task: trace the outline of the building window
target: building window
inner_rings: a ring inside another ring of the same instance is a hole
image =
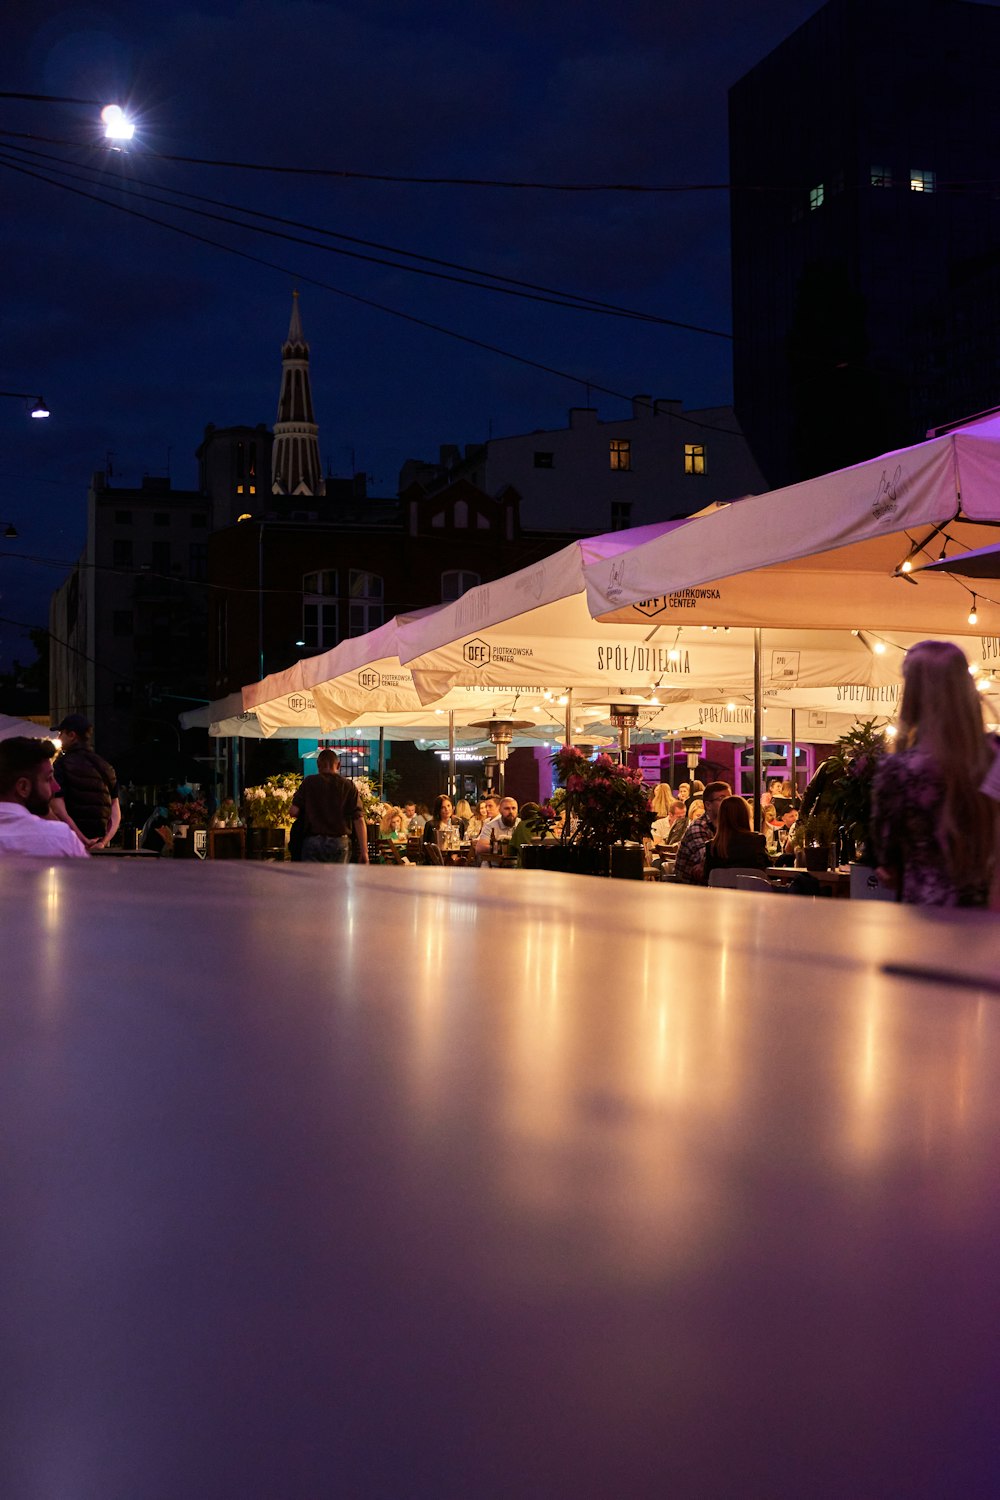
[[[204,581],[207,577],[207,542],[192,542],[189,546],[189,577],[196,581]]]
[[[114,610],[113,615],[113,634],[117,637],[131,637],[134,632],[133,614],[131,610]]]
[[[936,189],[936,175],[934,171],[919,169],[910,169],[910,190],[914,192],[933,193]]]
[[[170,541],[160,540],[151,543],[151,570],[157,574],[169,574],[171,567],[171,550]]]
[[[883,165],[873,165],[870,169],[870,186],[880,188],[891,188],[893,184],[891,167]]]
[[[319,596],[326,598],[336,597],[338,589],[337,573],[332,569],[306,574],[303,578],[303,593]]]
[[[193,528],[203,528],[207,526],[207,514],[202,512],[191,512],[190,523]]]
[[[480,575],[471,571],[461,570],[448,570],[441,574],[441,602],[450,602],[456,600],[472,588],[478,586],[481,581]]]
[[[131,524],[133,519],[131,510],[116,510],[114,514],[115,523],[121,525],[127,525]]]
[[[383,579],[378,575],[358,570],[351,570],[349,576],[349,636],[354,637],[365,633],[383,624],[383,606],[384,590]]]
[[[337,601],[338,577],[336,570],[323,570],[303,575],[303,640],[308,650],[326,650],[338,643],[338,605]]]
[[[157,526],[170,526],[170,514],[166,512],[155,512],[153,515],[153,524]]]
[[[244,492],[244,485],[241,483],[236,486],[236,493],[241,496]]]
[[[627,528],[631,523],[632,502],[611,502],[611,529],[614,530]]]
[[[307,650],[326,650],[336,645],[338,637],[337,626],[337,603],[326,603],[306,597],[303,606],[303,642]]]
[[[131,539],[114,539],[112,549],[112,563],[115,568],[129,569],[133,568],[133,545]]]
[[[684,473],[689,474],[704,475],[707,471],[705,446],[700,444],[684,444]]]
[[[814,211],[818,209],[823,205],[824,199],[824,185],[821,182],[809,190],[808,199],[810,211]]]
[[[554,453],[545,451],[535,451],[533,454],[533,464],[536,469],[554,469]]]
[[[631,444],[629,440],[611,439],[609,447],[609,457],[611,470],[626,471],[631,470]]]

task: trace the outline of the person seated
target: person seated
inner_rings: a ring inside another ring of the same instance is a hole
[[[650,834],[655,848],[667,848],[678,845],[688,825],[686,805],[678,799],[670,801],[666,814],[652,823]]]
[[[690,799],[691,789],[689,782],[681,782],[678,786],[676,792],[676,798],[682,802],[687,806]]]
[[[50,806],[56,785],[53,768],[54,744],[49,740],[31,737],[12,737],[0,743],[0,855],[24,855],[40,857],[87,857],[88,847],[70,825],[50,814]]]
[[[542,810],[538,802],[528,801],[521,806],[518,819],[506,850],[510,855],[516,857],[519,868],[523,863],[521,852],[524,844],[532,842],[540,843],[544,841],[544,836],[535,820],[540,819]]]
[[[484,823],[475,845],[476,862],[480,865],[498,862],[503,852],[503,846],[509,843],[520,821],[518,814],[518,805],[515,799],[506,796],[500,801],[498,815]]]
[[[380,836],[398,842],[405,842],[407,835],[407,822],[403,809],[389,806],[380,820]]]
[[[767,853],[765,835],[751,830],[750,814],[745,800],[737,796],[728,796],[718,806],[715,835],[705,850],[705,880],[707,884],[713,869],[751,868],[763,870],[768,868],[771,862]]]
[[[777,831],[781,825],[776,811],[772,803],[762,807],[762,825],[761,830],[764,834],[769,854],[773,855],[781,852],[781,842]]]
[[[468,837],[469,824],[474,815],[472,808],[468,800],[463,798],[459,800],[455,803],[455,816],[464,824],[466,832],[466,837]]]
[[[412,801],[406,801],[402,809],[408,835],[417,836],[422,834],[427,821],[426,808],[422,806],[418,809],[416,803]]]
[[[471,816],[467,821],[466,836],[471,842],[475,842],[479,835],[484,822],[496,813],[487,813],[487,805],[485,800],[480,800]]]
[[[442,793],[435,799],[431,819],[425,826],[423,832],[423,841],[425,845],[432,845],[440,851],[445,862],[454,863],[458,862],[460,845],[465,833],[465,824],[454,815],[454,808],[451,798]]]

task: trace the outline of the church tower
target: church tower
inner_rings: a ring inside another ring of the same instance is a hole
[[[325,496],[318,441],[318,427],[314,418],[309,371],[309,347],[304,338],[299,311],[299,293],[295,289],[288,335],[282,347],[283,374],[274,434],[272,461],[272,492],[277,495]]]

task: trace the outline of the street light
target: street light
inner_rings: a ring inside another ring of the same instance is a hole
[[[50,417],[50,410],[42,397],[31,393],[0,391],[0,397],[17,399],[33,403],[30,412],[31,418],[42,419]]]
[[[6,523],[4,533],[4,539],[17,539],[19,535],[16,527],[12,521]],[[4,524],[1,520],[0,525]]]

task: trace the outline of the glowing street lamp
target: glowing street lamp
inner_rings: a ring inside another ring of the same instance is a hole
[[[135,132],[135,126],[118,104],[108,104],[101,110],[101,118],[104,125],[105,139],[114,142],[122,142],[131,140]]]
[[[31,393],[0,391],[0,397],[22,400],[33,404],[30,410],[30,417],[37,419],[42,419],[50,417],[50,410],[42,397]]]

